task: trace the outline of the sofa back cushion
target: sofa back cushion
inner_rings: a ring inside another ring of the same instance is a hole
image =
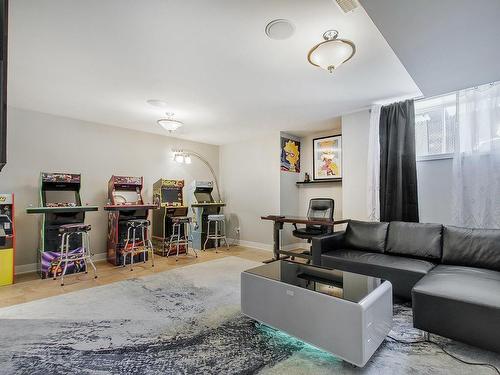
[[[351,220],[348,225],[346,231],[344,243],[346,248],[382,253],[384,252],[387,232],[388,223],[382,222],[367,222]]]
[[[443,238],[443,254],[442,263],[447,264],[482,268],[500,271],[500,229],[476,229],[462,228],[451,226],[445,226]]]
[[[441,259],[442,253],[442,224],[429,224],[406,222],[395,221],[390,223],[388,233],[386,253],[388,253],[431,260],[437,260]]]

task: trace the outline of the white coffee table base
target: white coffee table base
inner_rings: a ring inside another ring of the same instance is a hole
[[[345,299],[336,298],[322,293],[281,282],[243,271],[241,275],[241,305],[242,313],[255,320],[285,332],[310,344],[331,353],[356,366],[363,367],[384,340],[392,327],[392,285],[387,281],[383,282],[358,303],[351,302]],[[349,276],[356,278],[355,273]]]

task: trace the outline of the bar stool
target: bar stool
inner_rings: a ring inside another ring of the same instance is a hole
[[[227,241],[225,232],[226,228],[225,219],[225,215],[221,214],[217,214],[215,215],[208,215],[207,232],[206,239],[204,243],[203,250],[206,250],[206,245],[209,240],[215,240],[215,252],[218,253],[218,247],[220,239],[224,239],[227,248],[230,249]],[[210,231],[212,222],[215,230],[212,234]]]
[[[192,240],[191,224],[192,220],[191,217],[173,217],[172,220],[173,224],[172,229],[172,235],[170,236],[167,254],[166,256],[169,256],[174,245],[176,249],[176,261],[178,261],[179,251],[181,246],[185,246],[185,254],[188,255],[189,249],[189,244]],[[196,250],[192,247],[195,257],[197,258],[197,254]],[[184,235],[181,235],[181,228],[185,229],[184,230]]]
[[[146,263],[146,253],[151,257],[152,267],[154,267],[154,255],[153,246],[149,236],[150,221],[145,219],[134,219],[127,221],[127,236],[123,250],[123,261],[122,266],[125,267],[127,257],[130,253],[131,261],[131,271],[133,270],[134,260],[134,256],[138,254],[143,254],[143,262]]]
[[[59,232],[61,239],[60,254],[59,261],[53,275],[53,280],[57,280],[57,270],[59,270],[63,262],[64,266],[61,276],[61,286],[64,286],[64,277],[67,271],[68,263],[73,263],[76,271],[78,266],[78,262],[82,261],[85,267],[85,273],[88,273],[88,266],[87,262],[89,262],[94,271],[94,278],[97,278],[97,273],[96,268],[92,260],[92,254],[90,250],[90,235],[91,225],[82,223],[78,223],[74,224],[61,225],[59,228]],[[78,248],[70,249],[70,237],[81,235],[81,246]]]

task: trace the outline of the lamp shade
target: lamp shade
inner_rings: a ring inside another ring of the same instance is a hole
[[[161,119],[156,122],[162,127],[162,128],[170,132],[174,131],[183,126],[183,123],[179,121],[171,119]]]
[[[322,68],[329,71],[331,73],[341,65],[353,57],[355,53],[355,45],[350,41],[337,38],[338,32],[334,30],[326,31],[323,36],[325,40],[312,48],[308,55],[308,59],[311,64]]]

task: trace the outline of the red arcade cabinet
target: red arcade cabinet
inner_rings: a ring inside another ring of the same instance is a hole
[[[108,212],[108,229],[107,252],[107,260],[114,265],[121,265],[123,261],[122,254],[123,249],[127,235],[127,223],[129,220],[144,219],[148,219],[150,209],[157,209],[157,205],[147,203],[145,204],[142,197],[143,177],[112,176],[108,184],[108,203],[103,209]],[[139,254],[134,262],[139,261]]]

